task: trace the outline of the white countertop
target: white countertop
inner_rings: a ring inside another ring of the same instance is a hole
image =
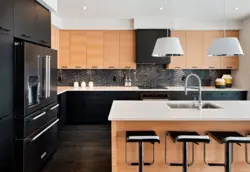
[[[68,91],[184,91],[184,87],[165,87],[168,89],[140,89],[137,87],[101,87],[87,88],[89,87],[83,88],[79,87],[77,88],[66,86],[58,86],[57,89],[58,95]],[[222,89],[218,89],[214,87],[202,87],[202,91],[248,91],[248,89],[228,88]],[[187,90],[191,90],[193,89],[189,89]]]
[[[172,109],[166,104],[169,103],[173,104],[178,103],[191,103],[193,102],[181,101],[168,101],[170,102],[164,101],[114,101],[109,115],[109,120],[112,121],[250,121],[250,101],[208,101],[217,106],[221,107],[221,109],[205,109],[201,110],[195,109]],[[203,104],[208,103],[204,101]]]

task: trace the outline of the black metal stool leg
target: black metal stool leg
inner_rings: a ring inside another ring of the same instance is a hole
[[[143,142],[139,142],[139,172],[144,172],[144,146]]]
[[[187,172],[188,170],[188,143],[187,142],[183,142],[183,172]]]
[[[231,172],[231,152],[230,152],[232,144],[230,143],[225,143],[225,172]]]

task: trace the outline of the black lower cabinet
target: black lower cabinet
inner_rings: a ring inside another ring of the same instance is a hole
[[[12,171],[13,149],[13,140],[14,142],[13,135],[13,120],[11,116],[7,116],[9,117],[4,118],[1,120],[0,121],[0,171],[3,172],[10,172]]]
[[[48,123],[48,124],[26,138],[22,140],[16,140],[15,143],[16,150],[15,151],[15,172],[36,172],[40,170],[44,165],[45,163],[57,149],[57,144],[58,136],[57,138],[58,133],[57,132],[58,128],[57,124],[59,120],[56,118]]]
[[[58,117],[60,120],[58,124],[58,131],[59,131],[66,125],[67,121],[67,93],[63,93],[59,95],[58,98],[59,109],[58,112]]]

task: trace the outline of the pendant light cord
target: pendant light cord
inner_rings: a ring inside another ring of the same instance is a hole
[[[227,12],[227,8],[226,10],[227,6],[227,0],[224,0],[224,38],[226,37],[226,33],[227,19],[226,14]]]

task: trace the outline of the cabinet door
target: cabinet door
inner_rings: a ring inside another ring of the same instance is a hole
[[[119,67],[119,32],[117,31],[105,31],[104,34],[104,68],[108,69],[112,69],[116,68],[117,70]]]
[[[87,68],[94,69],[98,69],[103,68],[103,32],[99,31],[89,31],[85,34],[87,34]]]
[[[175,37],[179,38],[181,44],[184,52],[184,56],[175,56],[171,57],[171,63],[169,64],[169,68],[172,69],[185,69],[186,67],[186,32],[184,31],[172,31],[171,33],[171,37]]]
[[[202,68],[203,64],[204,50],[204,43],[203,34],[205,34],[201,31],[188,31],[187,34],[187,44],[186,48],[187,48],[186,52],[187,60],[187,68],[190,69],[198,69]]]
[[[218,56],[209,56],[207,55],[209,47],[211,46],[212,42],[218,38],[221,38],[223,35],[223,31],[205,31],[204,34],[204,63],[203,68],[206,69],[220,69],[221,63],[220,57]]]
[[[57,50],[59,50],[59,29],[52,25],[51,28],[51,48]]]
[[[239,67],[239,57],[237,56],[222,56],[221,59],[221,68],[224,69],[238,69]],[[239,38],[239,31],[226,31],[226,37],[235,37]]]
[[[120,68],[123,69],[135,69],[136,67],[136,53],[135,36],[135,32],[133,31],[121,31],[120,34]]]
[[[34,36],[36,40],[35,40],[37,43],[45,45],[50,47],[51,45],[51,18],[50,11],[43,7],[41,4],[37,3],[36,4],[36,12],[35,29],[35,34]]]
[[[70,60],[70,32],[68,31],[60,31],[59,34],[59,51],[58,64],[58,68],[62,69],[66,69],[69,68]]]
[[[14,32],[15,37],[16,37],[27,40],[34,41],[35,24],[36,12],[36,1],[30,0],[15,0],[14,11],[14,28],[15,34]]]
[[[13,37],[11,36],[0,34],[0,78],[1,84],[0,95],[1,99],[0,100],[0,119],[4,117],[8,116],[12,114],[12,96],[13,76]]]
[[[86,47],[86,32],[84,31],[71,31],[70,34],[70,67],[76,69],[80,68],[78,69],[86,68],[86,52],[87,54]]]
[[[13,17],[14,9],[14,5],[13,0],[0,0],[0,5],[1,3],[0,8],[0,33],[2,33],[12,35],[13,33],[13,26],[14,22],[13,24],[14,16]]]

